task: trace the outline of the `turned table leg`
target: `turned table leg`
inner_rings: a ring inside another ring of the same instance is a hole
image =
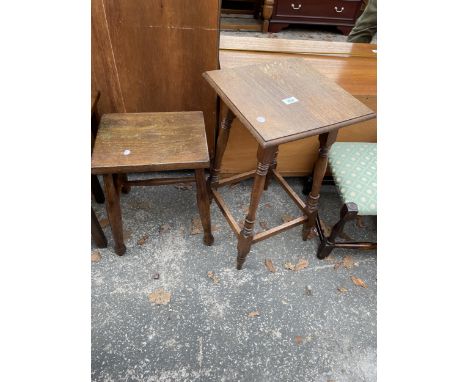
[[[277,148],[272,161],[269,167],[269,169],[266,178],[264,188],[264,190],[267,190],[270,182],[273,175],[273,170],[276,169],[277,165],[278,148]]]
[[[232,123],[235,117],[231,110],[228,110],[226,115],[221,124],[220,129],[217,140],[215,151],[215,157],[210,173],[210,180],[209,178],[210,187],[215,188],[217,187],[219,180],[219,175],[221,167],[222,160],[227,144]]]
[[[119,182],[118,179],[118,175],[108,174],[103,175],[104,180],[107,212],[111,228],[114,241],[114,248],[117,255],[122,255],[125,253],[126,249],[124,242],[123,235],[122,219],[120,203],[120,187],[118,187]]]
[[[253,230],[256,217],[256,213],[265,184],[266,176],[268,172],[269,166],[273,159],[274,155],[277,150],[277,146],[270,147],[265,149],[259,146],[257,154],[258,163],[250,200],[249,210],[244,222],[244,226],[239,235],[237,249],[238,249],[237,264],[237,269],[240,270],[250,250],[253,238]]]
[[[92,207],[91,208],[91,230],[92,238],[98,248],[103,248],[107,247],[107,240],[105,235],[100,224],[94,211]]]
[[[210,205],[205,176],[204,169],[195,169],[196,184],[197,202],[200,217],[201,221],[204,231],[204,238],[203,240],[205,245],[211,246],[214,240],[211,230]]]
[[[311,190],[307,198],[306,205],[304,212],[308,217],[308,220],[304,223],[302,235],[303,240],[307,240],[309,234],[313,228],[315,228],[316,217],[318,212],[318,202],[320,195],[320,190],[327,166],[328,154],[331,145],[335,142],[338,130],[335,130],[330,132],[321,134],[319,136],[320,147],[319,152],[319,156],[315,164],[314,168],[312,186]]]

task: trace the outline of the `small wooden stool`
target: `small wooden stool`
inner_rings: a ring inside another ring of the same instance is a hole
[[[216,154],[211,172],[210,183],[212,195],[238,238],[237,269],[241,269],[252,244],[299,225],[303,224],[303,240],[306,240],[318,221],[318,203],[320,187],[326,170],[328,150],[336,138],[339,128],[376,117],[375,113],[336,84],[313,69],[313,64],[301,59],[287,60],[206,72],[204,76],[230,110],[222,122],[217,140]],[[315,165],[312,189],[305,204],[291,188],[276,169],[277,163],[278,145],[314,135],[319,135],[320,146],[319,157]],[[221,180],[219,178],[222,159],[227,143],[232,122],[236,116],[258,141],[258,169]],[[258,205],[264,188],[266,188],[271,177],[276,179],[304,214],[284,224],[254,235],[253,230]],[[242,230],[237,223],[216,188],[255,176],[249,208]]]
[[[203,112],[167,112],[165,113],[135,113],[107,114],[102,116],[92,155],[92,173],[103,175],[105,187],[106,206],[114,240],[115,252],[119,255],[123,255],[127,251],[124,243],[120,202],[120,194],[122,187],[176,184],[183,182],[196,182],[198,208],[204,231],[204,243],[210,246],[214,240],[211,231],[210,209],[204,169],[209,167],[210,163],[205,131]],[[182,170],[195,170],[195,177],[183,177],[136,180],[128,181],[121,174],[176,170]]]

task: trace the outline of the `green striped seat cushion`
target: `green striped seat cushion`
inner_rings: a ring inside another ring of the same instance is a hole
[[[353,202],[358,206],[358,215],[377,215],[377,143],[353,142],[335,142],[332,146],[329,155],[329,164],[337,187],[344,203]]]

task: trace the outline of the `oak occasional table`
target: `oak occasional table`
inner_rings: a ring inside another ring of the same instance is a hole
[[[305,59],[292,59],[207,72],[203,75],[229,109],[221,124],[217,137],[215,158],[212,165],[209,183],[212,196],[238,238],[237,269],[241,269],[252,244],[256,243],[298,225],[303,225],[302,239],[307,240],[311,232],[320,232],[315,229],[318,223],[318,203],[321,184],[326,170],[328,151],[336,138],[339,128],[376,117],[375,113],[335,83],[319,73]],[[318,159],[315,164],[312,189],[305,202],[296,194],[276,169],[277,161],[278,145],[315,135],[319,135],[320,146]],[[230,128],[234,118],[238,118],[258,142],[257,169],[224,179],[219,178],[222,159],[228,141]],[[258,206],[263,190],[267,188],[271,178],[275,178],[299,208],[303,211],[303,215],[281,225],[254,235],[253,230]],[[217,189],[220,187],[254,177],[249,208],[242,230],[236,222]]]

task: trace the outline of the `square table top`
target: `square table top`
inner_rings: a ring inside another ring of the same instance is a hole
[[[210,164],[203,114],[200,110],[195,112],[124,113],[106,114],[102,116],[92,155],[92,174],[98,174],[160,171],[185,169],[208,168]]]
[[[297,58],[266,63],[230,68],[206,72],[204,76],[224,102],[254,136],[263,148],[316,135],[376,117],[375,112],[362,103],[335,83],[315,70],[312,64],[301,58]]]

